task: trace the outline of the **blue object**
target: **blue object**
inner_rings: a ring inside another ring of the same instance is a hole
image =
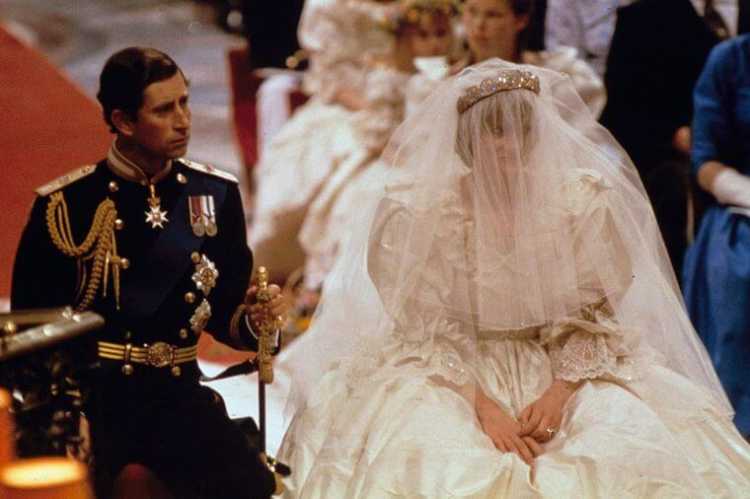
[[[750,217],[729,212],[729,207],[714,201],[704,215],[695,241],[686,252],[683,271],[683,287],[686,303],[691,319],[708,350],[721,381],[736,411],[735,423],[743,435],[750,436]],[[714,160],[735,168],[744,175],[750,175],[750,35],[743,35],[720,44],[713,49],[694,90],[693,148],[692,155],[694,174],[708,161]]]

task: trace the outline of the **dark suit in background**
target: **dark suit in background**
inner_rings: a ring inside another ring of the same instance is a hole
[[[673,136],[680,127],[689,126],[692,118],[692,90],[710,51],[720,40],[694,8],[690,0],[641,0],[618,10],[618,17],[608,58],[605,79],[608,101],[601,117],[602,124],[609,129],[630,155],[641,175],[654,207],[675,271],[679,275],[687,240],[685,233],[687,222],[686,210],[689,188],[689,158],[673,149]]]
[[[297,39],[297,28],[304,1],[300,0],[244,0],[242,4],[243,23],[250,50],[250,60],[252,67],[285,67],[286,58],[300,48]]]

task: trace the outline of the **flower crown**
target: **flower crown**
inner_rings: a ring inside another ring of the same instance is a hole
[[[481,100],[499,92],[519,89],[523,89],[531,91],[538,95],[540,91],[540,85],[539,78],[529,71],[512,69],[514,70],[502,70],[498,76],[483,80],[479,85],[470,87],[465,91],[464,95],[458,99],[457,106],[459,114],[464,112],[476,103]]]

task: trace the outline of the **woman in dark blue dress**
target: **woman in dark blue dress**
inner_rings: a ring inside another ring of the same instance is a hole
[[[696,86],[694,94],[695,111],[693,126],[693,166],[699,185],[713,196],[713,203],[706,211],[694,244],[687,251],[684,264],[683,283],[686,303],[691,317],[711,356],[720,378],[736,412],[735,422],[743,435],[750,436],[750,50],[750,35],[744,35],[722,43],[714,48]]]

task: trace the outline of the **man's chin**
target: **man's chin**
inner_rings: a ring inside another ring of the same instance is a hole
[[[169,155],[170,159],[176,159],[186,156],[188,147],[186,143],[185,145],[182,145],[175,147],[171,150]]]

